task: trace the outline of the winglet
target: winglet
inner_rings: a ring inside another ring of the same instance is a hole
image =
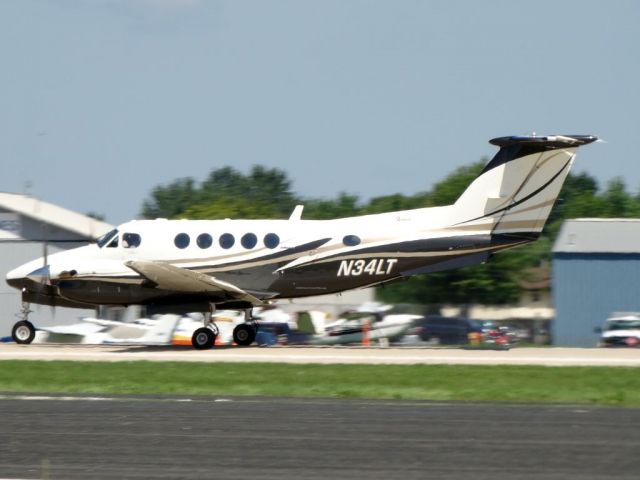
[[[304,208],[304,205],[296,205],[296,206],[291,214],[289,218],[290,221],[296,221],[301,220],[302,213]]]

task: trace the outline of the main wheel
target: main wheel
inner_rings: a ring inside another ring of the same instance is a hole
[[[212,330],[208,328],[203,327],[196,329],[192,336],[192,344],[194,348],[199,349],[209,349],[213,347],[215,343],[216,336]]]
[[[15,342],[19,344],[31,344],[35,336],[35,328],[33,324],[26,320],[15,323],[12,329],[12,337]]]
[[[255,340],[256,336],[256,329],[252,325],[246,324],[240,324],[234,328],[233,333],[233,339],[236,344],[243,346],[247,346],[251,344]]]

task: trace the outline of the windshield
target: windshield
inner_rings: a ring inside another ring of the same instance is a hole
[[[617,330],[640,329],[640,319],[636,320],[612,320],[607,322],[605,327],[606,331]]]
[[[97,239],[97,245],[101,248],[105,246],[112,238],[118,234],[118,229],[114,229]]]

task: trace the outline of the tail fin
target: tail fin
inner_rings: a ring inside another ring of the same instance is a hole
[[[597,141],[597,136],[572,135],[571,136],[521,137],[502,137],[491,140],[490,143],[501,147],[495,156],[459,198],[453,206],[454,217],[453,228],[467,230],[489,230],[493,233],[530,233],[537,234],[541,232],[573,162],[577,147]]]

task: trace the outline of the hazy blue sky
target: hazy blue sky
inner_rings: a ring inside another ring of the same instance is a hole
[[[603,184],[615,176],[623,176],[633,192],[640,188],[640,161],[637,150],[640,109],[640,1],[353,1],[62,0],[58,1],[4,0],[0,2],[0,149],[1,161],[0,190],[22,193],[28,181],[33,195],[78,211],[103,213],[112,224],[136,217],[153,187],[187,175],[201,180],[213,169],[229,164],[245,172],[254,163],[278,167],[290,173],[296,192],[308,197],[331,197],[341,190],[368,197],[401,192],[409,194],[428,189],[454,168],[495,153],[489,138],[513,134],[583,133],[599,135],[608,142],[583,148],[574,171],[588,171]]]

